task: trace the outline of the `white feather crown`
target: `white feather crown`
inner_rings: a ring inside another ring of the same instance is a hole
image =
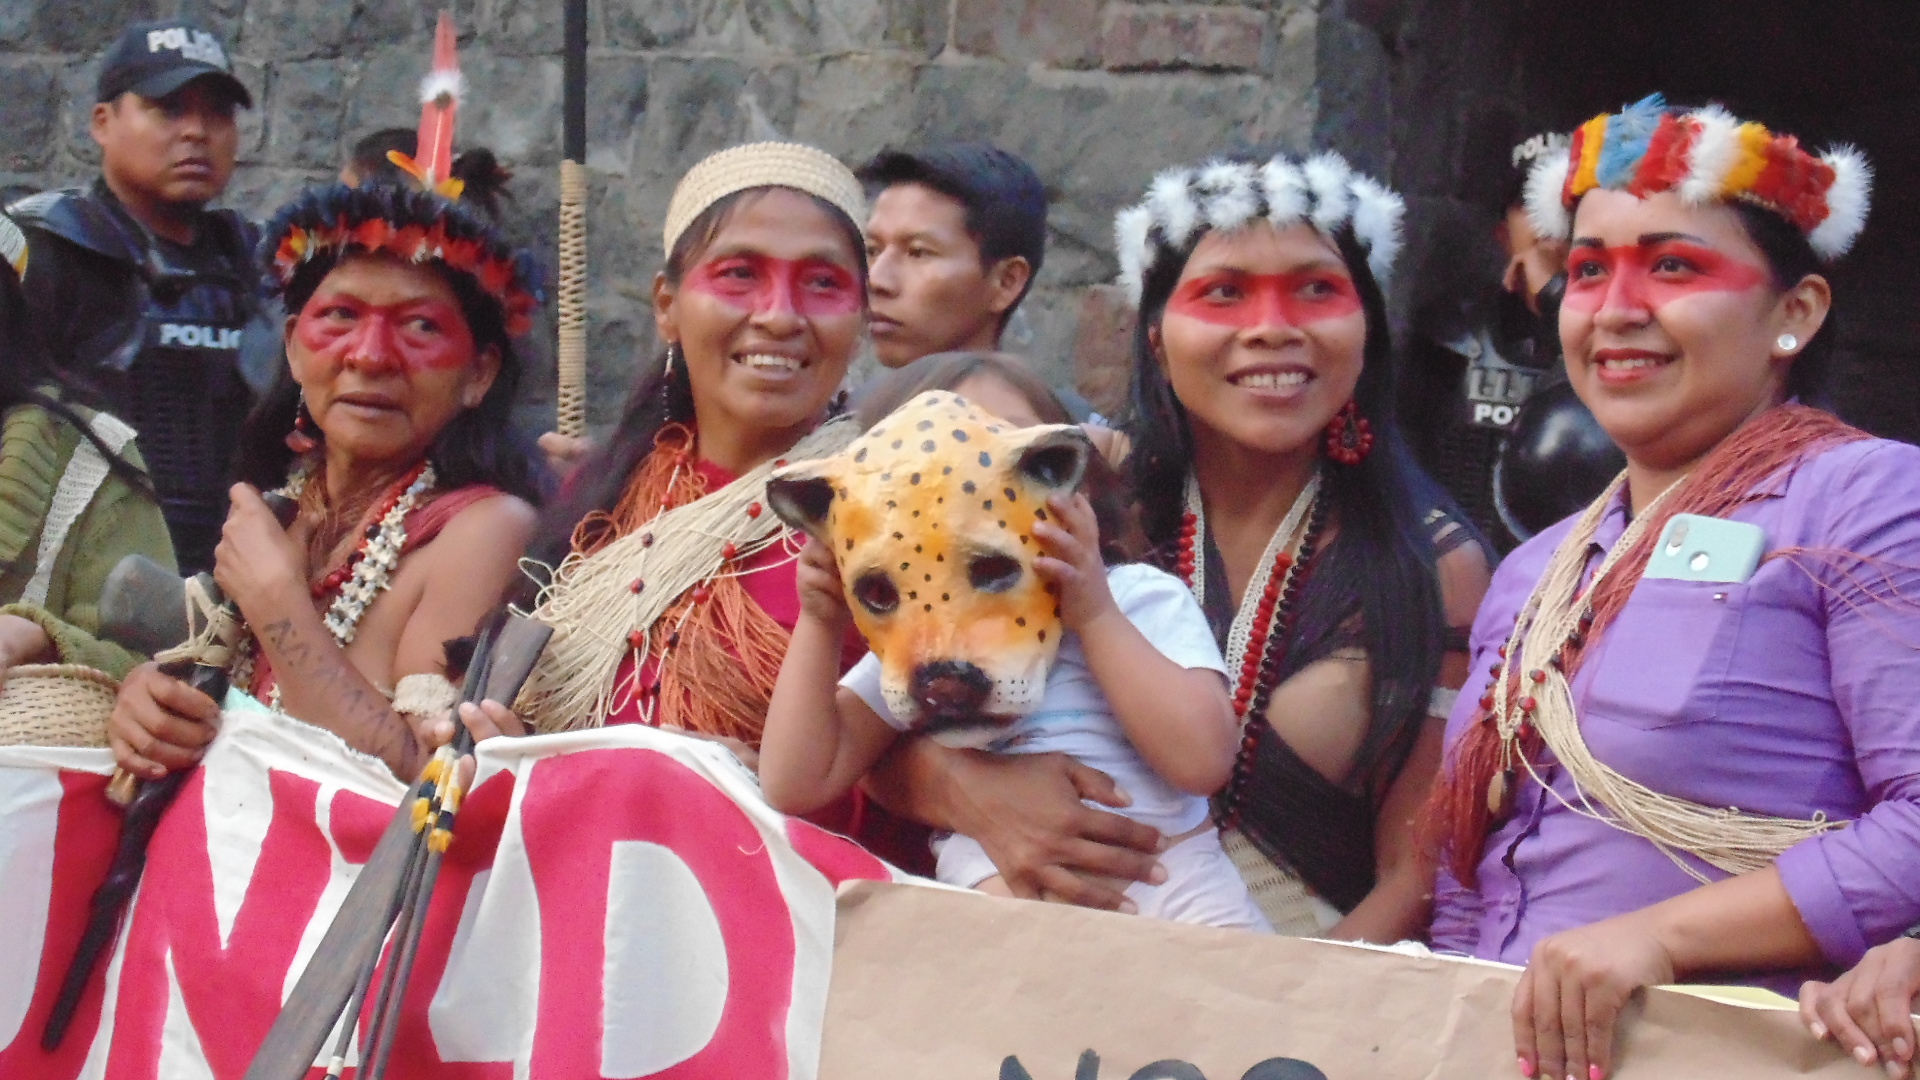
[[[1383,287],[1402,243],[1403,200],[1386,186],[1352,169],[1340,155],[1328,150],[1299,162],[1279,154],[1263,164],[1215,160],[1162,172],[1154,178],[1142,202],[1117,214],[1115,228],[1120,282],[1137,308],[1146,278],[1162,258],[1180,257],[1205,229],[1231,231],[1261,219],[1281,228],[1306,222],[1329,238],[1346,225],[1366,253],[1369,271]]]

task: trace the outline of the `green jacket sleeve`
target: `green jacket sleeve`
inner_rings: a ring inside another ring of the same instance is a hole
[[[114,473],[106,479],[64,545],[55,570],[56,584],[48,596],[52,610],[17,604],[0,607],[0,614],[11,614],[37,622],[53,643],[60,663],[91,666],[119,678],[147,658],[97,636],[100,598],[107,577],[125,555],[140,553],[171,569],[176,565],[164,520],[155,500]],[[127,456],[138,464],[138,457],[130,452]]]

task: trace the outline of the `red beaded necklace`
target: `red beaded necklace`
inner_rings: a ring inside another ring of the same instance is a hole
[[[1227,661],[1240,661],[1232,704],[1241,726],[1241,739],[1231,780],[1219,800],[1218,816],[1224,824],[1238,824],[1238,792],[1251,777],[1259,740],[1259,725],[1276,684],[1297,611],[1298,595],[1310,569],[1325,516],[1324,500],[1320,499],[1318,473],[1300,493],[1262,555],[1263,576],[1250,583],[1228,633]],[[1175,568],[1199,602],[1205,604],[1205,518],[1196,480],[1189,475]],[[1303,519],[1305,528],[1296,553],[1288,553],[1294,535],[1301,532]]]
[[[379,538],[382,523],[427,469],[429,463],[422,461],[392,486],[374,511],[367,519],[370,523],[366,529],[363,541],[342,564],[311,585],[310,591],[316,601],[338,592],[353,576],[359,564],[366,558],[374,543]]]

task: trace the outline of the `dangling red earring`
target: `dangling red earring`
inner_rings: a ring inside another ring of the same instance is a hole
[[[1326,429],[1326,456],[1339,463],[1350,466],[1359,464],[1373,448],[1374,439],[1369,421],[1359,415],[1356,403],[1350,399],[1335,415]]]
[[[318,441],[314,435],[303,393],[296,407],[296,415],[293,430],[285,437],[285,445],[297,456],[303,456],[318,448]]]

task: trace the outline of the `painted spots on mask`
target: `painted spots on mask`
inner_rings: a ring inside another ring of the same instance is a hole
[[[1031,533],[1049,495],[1077,489],[1092,450],[1083,432],[1068,424],[1016,429],[949,392],[935,391],[915,397],[834,458],[796,464],[774,474],[768,501],[785,520],[821,539],[835,555],[856,623],[881,662],[883,692],[894,716],[950,745],[982,746],[1039,703],[1061,638],[1057,599],[1032,568],[1040,550]]]

